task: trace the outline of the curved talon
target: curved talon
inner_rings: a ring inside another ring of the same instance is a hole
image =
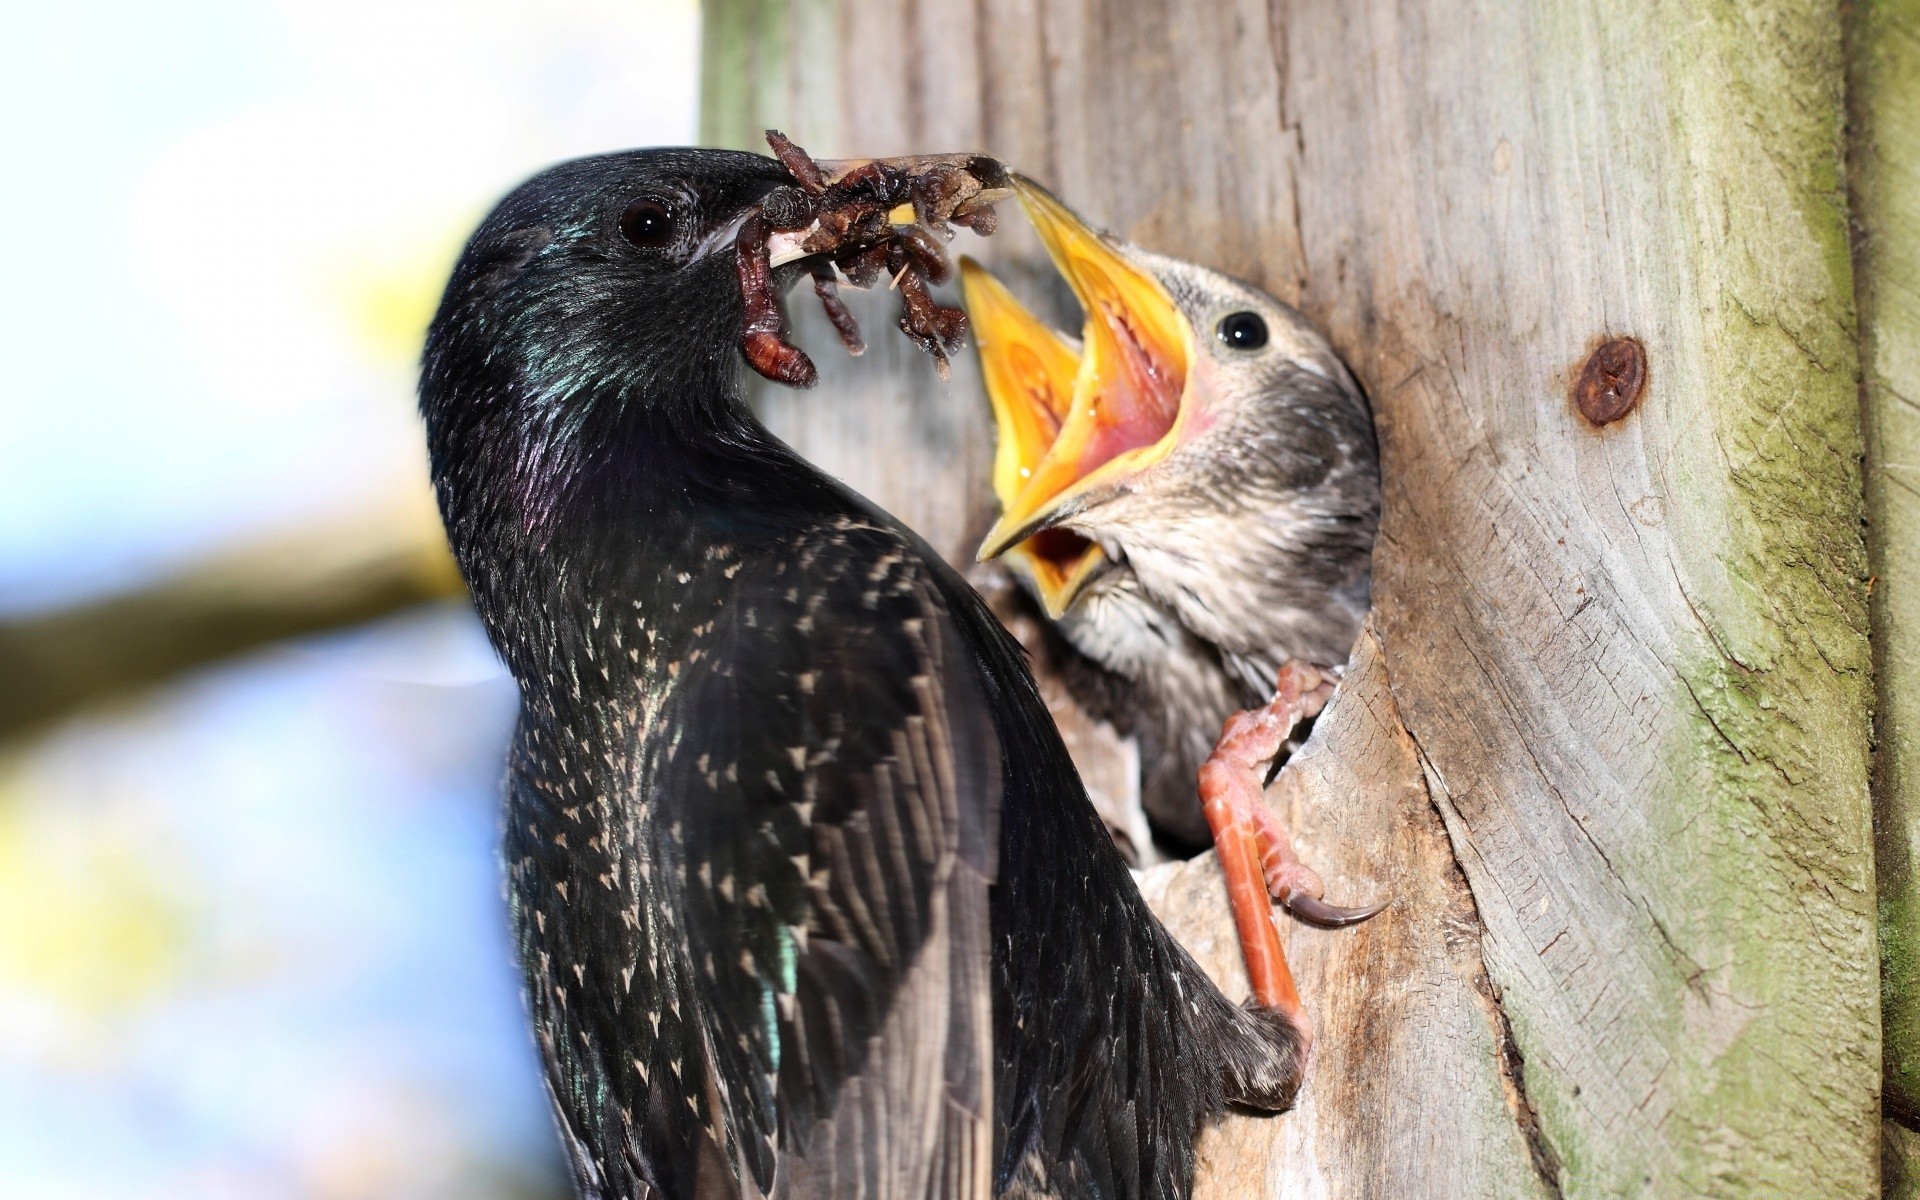
[[[1212,830],[1251,984],[1258,1003],[1280,1010],[1304,1032],[1310,1031],[1270,910],[1275,899],[1301,921],[1330,930],[1358,924],[1380,913],[1387,901],[1351,910],[1324,902],[1320,877],[1297,858],[1278,814],[1265,802],[1262,769],[1278,755],[1298,723],[1324,709],[1334,689],[1334,674],[1290,659],[1279,671],[1276,698],[1261,708],[1235,713],[1226,723],[1211,755],[1200,769],[1198,782],[1203,811]]]
[[[1279,903],[1292,915],[1308,924],[1327,929],[1337,929],[1359,924],[1375,916],[1391,903],[1391,899],[1356,908],[1347,908],[1331,905],[1320,899],[1301,893],[1279,898]]]

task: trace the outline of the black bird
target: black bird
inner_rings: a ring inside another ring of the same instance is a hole
[[[522,184],[486,218],[459,259],[428,337],[421,390],[434,482],[451,543],[492,641],[518,683],[522,707],[508,767],[505,849],[511,905],[537,1038],[576,1179],[584,1196],[1182,1197],[1190,1191],[1196,1130],[1231,1102],[1271,1110],[1291,1103],[1305,1052],[1304,1017],[1229,1003],[1151,915],[1087,799],[1016,646],[954,571],[897,521],[806,463],[756,421],[743,399],[735,234],[764,195],[794,180],[769,158],[714,150],[644,150],[571,161]],[[808,270],[803,262],[777,268],[782,287]]]
[[[1222,812],[1203,812],[1198,781],[1233,714],[1269,705],[1281,668],[1290,662],[1321,668],[1292,677],[1293,695],[1264,718],[1269,759],[1295,721],[1324,703],[1324,680],[1344,663],[1368,607],[1371,552],[1381,503],[1376,445],[1367,400],[1324,338],[1296,311],[1260,290],[1207,268],[1140,249],[1093,229],[1037,184],[1016,177],[1014,187],[1055,263],[1085,310],[1083,336],[1077,342],[1046,327],[977,264],[962,262],[966,295],[1000,435],[994,482],[1004,513],[980,549],[983,558],[1005,553],[1074,653],[1055,656],[1076,699],[1140,741],[1143,803],[1159,831],[1189,845],[1219,835]],[[1321,904],[1319,878],[1294,859],[1285,834],[1255,791],[1247,813],[1271,889],[1300,915],[1327,924],[1347,924],[1378,910],[1344,910]],[[1233,878],[1233,854],[1223,845],[1223,864]]]

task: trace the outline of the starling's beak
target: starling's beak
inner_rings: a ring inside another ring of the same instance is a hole
[[[769,267],[776,268],[809,256],[813,253],[806,248],[805,243],[818,229],[818,221],[802,229],[775,233],[768,238]],[[888,213],[888,223],[895,226],[910,226],[916,224],[918,219],[911,203],[903,203]]]
[[[964,296],[998,433],[992,484],[1004,511],[1019,500],[1038,465],[1053,446],[1070,411],[1079,362],[1079,349],[1039,321],[981,266],[964,257],[960,263]],[[1099,546],[1066,529],[1048,529],[1014,545],[1005,552],[1010,566],[1030,580],[1050,618],[1063,615],[1082,588],[1108,564]]]
[[[1193,347],[1192,329],[1162,285],[1036,183],[1015,175],[1015,191],[1057,266],[1086,312],[1082,353],[1076,365],[1069,403],[1056,437],[1010,501],[1003,494],[1003,513],[978,552],[981,559],[996,557],[1021,541],[1062,522],[1166,456],[1179,441],[1188,415],[1185,388]],[[998,356],[976,314],[983,363],[991,379]]]

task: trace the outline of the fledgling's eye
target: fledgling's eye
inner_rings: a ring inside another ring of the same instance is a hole
[[[671,244],[675,235],[675,223],[673,215],[668,206],[656,199],[640,198],[632,201],[623,212],[620,222],[621,233],[631,244],[643,249],[661,249]]]
[[[1217,327],[1217,335],[1222,343],[1233,349],[1247,351],[1257,350],[1265,346],[1268,340],[1268,328],[1262,317],[1252,311],[1240,311],[1228,315],[1221,319]]]

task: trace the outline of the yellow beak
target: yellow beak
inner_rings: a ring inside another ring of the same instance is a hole
[[[1003,509],[1021,497],[1036,465],[1046,457],[1069,413],[1079,362],[1078,349],[1038,320],[978,263],[964,257],[960,262],[963,292],[998,433],[992,484]],[[1008,564],[1032,583],[1050,617],[1061,617],[1087,582],[1099,573],[1106,561],[1099,546],[1065,529],[1046,530],[1007,549]]]
[[[1017,490],[1001,490],[1003,513],[980,548],[979,558],[989,559],[1071,517],[1094,497],[1165,457],[1179,441],[1186,415],[1185,386],[1193,349],[1192,329],[1162,285],[1040,186],[1016,174],[1013,188],[1056,265],[1086,311],[1082,345],[1057,433],[1038,460],[1025,465]],[[987,321],[979,311],[973,317],[990,391],[995,374],[1019,379],[1023,368],[1011,362],[1011,346],[1034,346],[1040,339],[1030,332],[991,341]],[[1060,386],[1063,341],[1049,331],[1052,359],[1042,359],[1050,390]],[[987,305],[1002,310],[1011,303],[1028,325],[1039,325],[995,284],[998,294]],[[969,288],[967,302],[972,310],[975,290]],[[1009,440],[1002,416],[1002,446]]]

